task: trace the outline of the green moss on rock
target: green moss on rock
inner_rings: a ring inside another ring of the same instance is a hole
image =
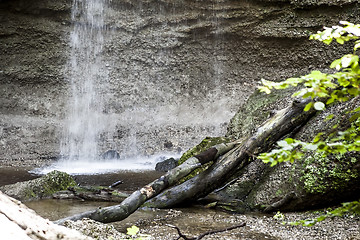
[[[272,111],[280,109],[286,107],[291,99],[290,97],[294,89],[286,89],[281,91],[277,90],[273,91],[269,94],[260,93],[258,89],[251,95],[246,103],[239,110],[231,120],[226,135],[234,139],[238,139],[249,136],[255,129],[257,127],[265,121],[272,113]]]
[[[301,171],[302,175],[300,179],[304,185],[304,190],[310,193],[324,193],[331,190],[337,190],[346,186],[348,182],[355,179],[359,177],[359,172],[353,167],[360,162],[357,158],[351,156],[350,157],[351,153],[348,154],[334,155],[328,157],[322,156],[319,154],[314,154],[314,156],[308,156],[303,162]]]
[[[205,137],[207,138],[203,139],[201,143],[184,153],[179,160],[178,165],[179,163],[179,165],[183,163],[188,159],[199,154],[204,151],[218,144],[230,142],[229,138],[221,137]],[[206,169],[213,163],[211,161],[200,168],[196,169],[192,173],[180,180],[180,184],[181,183],[195,176]]]
[[[17,199],[22,201],[26,201],[44,198],[49,197],[56,192],[68,189],[70,187],[76,186],[76,182],[74,180],[69,174],[55,170],[39,178],[28,181],[15,183],[16,184],[7,185],[0,188],[4,193]]]

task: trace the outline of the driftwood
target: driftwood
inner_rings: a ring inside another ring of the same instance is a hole
[[[0,212],[1,234],[1,239],[20,239],[57,240],[61,239],[64,240],[87,240],[94,239],[83,235],[77,231],[53,224],[52,222],[41,217],[34,212],[19,201],[7,196],[0,191]]]
[[[245,140],[241,143],[221,144],[209,149],[203,153],[189,159],[181,165],[169,172],[165,175],[137,191],[124,200],[120,205],[99,209],[72,216],[55,222],[62,225],[66,220],[76,220],[84,218],[88,218],[105,223],[123,220],[148,200],[145,206],[161,208],[168,208],[186,202],[195,200],[201,197],[205,196],[226,183],[234,173],[249,163],[250,157],[267,150],[279,139],[297,129],[306,122],[314,114],[313,110],[305,112],[303,110],[305,106],[310,100],[296,100],[288,107],[279,111],[262,125],[253,135]],[[221,159],[217,161],[206,170],[198,175],[179,185],[169,188],[178,182],[178,180],[189,174],[195,169],[208,162],[216,159],[224,153],[226,153]]]
[[[232,176],[236,172],[248,164],[250,157],[262,152],[266,151],[277,141],[302,125],[314,114],[314,110],[304,112],[303,109],[310,100],[296,100],[288,107],[279,111],[262,125],[255,133],[241,144],[230,151],[206,170],[193,178],[181,184],[166,190],[146,203],[146,207],[169,208],[184,203],[190,202],[205,196],[214,190],[224,185]]]
[[[73,187],[69,187],[67,190],[57,192],[52,195],[52,198],[57,199],[79,199],[89,201],[97,201],[118,202],[122,202],[125,198],[129,196],[129,194],[122,192],[112,188],[97,186],[77,186]]]
[[[207,163],[216,159],[221,155],[227,152],[234,147],[238,143],[234,142],[235,143],[219,144],[205,151],[200,154],[190,158],[180,165],[158,179],[138,190],[134,192],[119,205],[98,209],[86,212],[56,221],[57,224],[62,224],[67,220],[71,220],[76,221],[84,218],[88,218],[105,223],[119,221],[123,220],[135,211],[149,199],[157,195],[165,189],[177,183],[182,178],[186,176],[194,170]]]

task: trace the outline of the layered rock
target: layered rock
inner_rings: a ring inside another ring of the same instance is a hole
[[[358,21],[358,1],[299,1],[291,0],[273,1],[269,0],[247,1],[220,0],[216,1],[194,1],[112,0],[107,11],[108,17],[106,21],[109,31],[106,36],[106,45],[104,49],[104,66],[109,71],[108,86],[106,97],[107,108],[103,113],[109,117],[107,132],[102,133],[103,149],[115,149],[122,155],[130,149],[137,149],[138,153],[151,154],[161,151],[182,151],[209,135],[223,135],[228,121],[249,96],[261,78],[274,80],[304,73],[312,69],[324,69],[333,57],[340,56],[341,52],[331,46],[319,48],[320,44],[307,41],[309,33],[342,20]],[[59,154],[59,143],[62,136],[62,123],[68,109],[69,83],[67,78],[68,42],[72,24],[70,20],[71,0],[53,1],[2,1],[0,3],[1,20],[0,57],[0,134],[0,160],[39,159],[56,158]]]

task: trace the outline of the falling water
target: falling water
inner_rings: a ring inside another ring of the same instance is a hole
[[[148,10],[142,8],[142,2],[136,7],[120,9],[110,5],[110,0],[73,0],[72,13],[72,27],[69,40],[70,52],[66,71],[66,78],[69,83],[69,97],[63,126],[64,130],[60,148],[62,158],[53,166],[41,172],[57,169],[71,173],[94,173],[125,169],[153,169],[156,162],[167,157],[176,157],[189,146],[193,145],[206,136],[218,136],[223,132],[225,119],[229,118],[230,112],[224,109],[226,99],[220,87],[222,83],[222,62],[216,58],[221,50],[218,46],[221,40],[216,32],[219,28],[217,12],[218,0],[216,0],[212,8],[214,16],[210,20],[214,25],[214,44],[213,59],[213,71],[207,71],[203,68],[186,71],[189,63],[198,57],[190,54],[184,65],[178,63],[177,54],[183,54],[181,48],[183,44],[180,38],[185,35],[172,26],[178,15],[175,5],[161,2],[155,8],[159,23],[154,25]],[[101,159],[101,154],[110,148],[119,151],[119,159]],[[198,74],[209,76],[205,84],[195,77]],[[183,27],[190,27],[186,23]],[[122,10],[124,14],[119,15]],[[111,30],[106,26],[111,26]]]
[[[107,74],[102,52],[104,47],[104,35],[107,30],[104,22],[105,14],[104,10],[107,4],[107,0],[74,0],[72,11],[72,20],[74,24],[70,37],[70,45],[71,51],[69,65],[69,78],[71,89],[71,95],[68,106],[68,115],[65,124],[65,130],[64,137],[61,144],[61,154],[71,162],[78,160],[87,161],[91,161],[95,160],[99,154],[98,144],[99,135],[103,130],[104,126],[102,117],[104,117],[103,110],[103,98],[100,93],[106,86]]]
[[[109,63],[106,62],[105,55],[105,44],[109,39],[110,31],[107,27],[106,21],[109,10],[109,0],[73,0],[72,13],[71,17],[73,25],[73,28],[70,34],[70,53],[66,78],[69,82],[70,87],[68,104],[64,124],[64,130],[60,148],[62,158],[51,166],[44,168],[35,170],[34,172],[46,173],[54,169],[67,172],[73,174],[93,174],[130,169],[134,170],[153,169],[157,156],[146,160],[140,157],[136,157],[119,160],[115,153],[110,159],[109,156],[103,157],[104,151],[111,145],[115,145],[112,139],[107,137],[113,135],[111,125],[114,121],[112,115],[108,114],[106,109],[107,99],[110,93],[109,80]],[[128,146],[136,144],[129,140]],[[136,149],[129,149],[131,150],[136,153]],[[135,136],[135,132],[131,135]]]

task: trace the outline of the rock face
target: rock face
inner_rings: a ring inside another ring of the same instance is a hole
[[[104,114],[109,116],[108,129],[102,135],[102,151],[111,148],[123,155],[130,150],[145,154],[152,154],[163,150],[172,151],[183,151],[209,135],[221,135],[225,132],[226,124],[236,111],[247,99],[261,78],[274,80],[304,73],[311,69],[323,69],[329,64],[328,60],[341,54],[331,46],[319,48],[319,43],[307,41],[308,34],[328,25],[336,24],[340,20],[359,21],[359,5],[357,0],[329,1],[262,0],[256,1],[238,1],[226,0],[194,1],[182,0],[166,1],[143,0],[139,1],[113,0],[108,7],[106,23],[109,29],[103,50],[105,65],[110,74],[107,80],[108,90],[104,95],[107,104]],[[49,1],[1,0],[0,5],[1,24],[0,29],[0,160],[50,159],[58,156],[64,118],[68,110],[69,82],[67,78],[68,40],[72,25],[70,18],[71,0]]]

